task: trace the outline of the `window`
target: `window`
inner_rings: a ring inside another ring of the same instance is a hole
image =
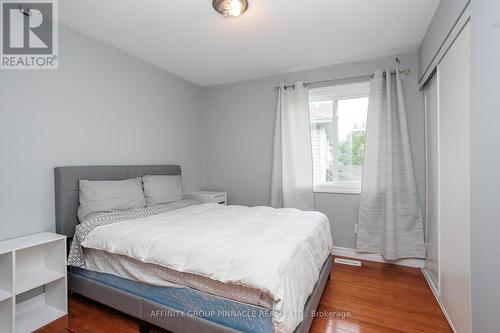
[[[319,88],[310,89],[309,96],[310,116],[313,160],[314,192],[353,193],[360,193],[361,186],[364,152],[368,102],[369,82],[363,82]]]

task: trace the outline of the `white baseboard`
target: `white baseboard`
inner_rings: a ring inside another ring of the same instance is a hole
[[[425,266],[425,259],[402,259],[394,261],[385,260],[382,256],[377,254],[363,253],[358,253],[355,249],[339,247],[334,247],[332,253],[333,255],[352,258],[363,260],[373,261],[377,262],[394,264],[402,266],[422,268]]]
[[[457,332],[450,317],[447,312],[445,307],[440,298],[438,290],[436,286],[432,280],[429,274],[425,268],[421,268],[421,270],[431,290],[446,319],[450,327],[454,333],[456,333]]]

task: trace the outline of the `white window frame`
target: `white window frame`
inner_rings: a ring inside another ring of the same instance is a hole
[[[359,86],[352,84],[353,89],[344,89],[351,84],[342,84],[319,88],[314,88],[310,90],[310,103],[325,101],[333,101],[335,109],[338,101],[347,99],[364,98],[369,96],[369,88],[368,81],[359,83]],[[318,184],[313,183],[313,191],[316,193],[349,194],[361,194],[361,188],[362,182],[352,181],[347,180],[334,183]]]
[[[361,194],[361,183],[353,181],[342,181],[337,183],[327,184],[315,184],[313,191],[316,193],[323,193],[346,194]]]

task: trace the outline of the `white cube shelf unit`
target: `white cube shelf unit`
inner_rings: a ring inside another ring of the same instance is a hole
[[[67,314],[67,289],[66,266],[66,236],[46,232],[8,240],[0,241],[0,332],[23,333],[31,332]]]

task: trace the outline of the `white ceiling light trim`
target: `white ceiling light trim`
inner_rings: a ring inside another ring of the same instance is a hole
[[[237,17],[243,14],[248,8],[248,0],[213,0],[212,3],[213,8],[220,14],[226,17]]]

